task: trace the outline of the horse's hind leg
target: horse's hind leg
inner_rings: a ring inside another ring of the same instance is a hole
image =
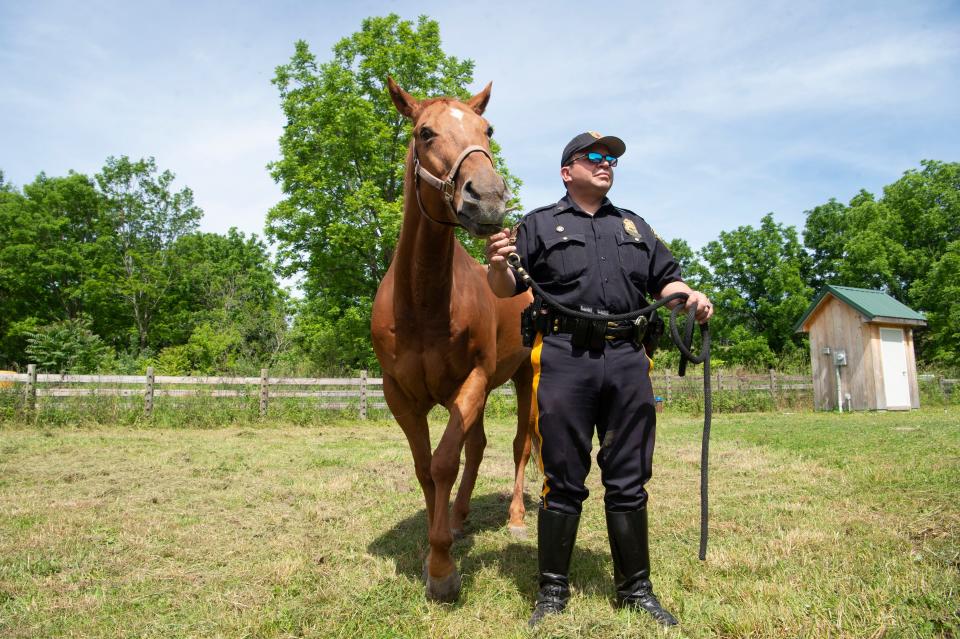
[[[510,531],[514,536],[522,538],[526,537],[524,494],[525,469],[531,452],[531,438],[534,428],[534,421],[533,374],[532,368],[529,362],[524,362],[512,377],[518,404],[518,417],[517,428],[513,443],[515,470],[513,493],[510,505],[508,526]]]
[[[451,531],[455,539],[461,537],[464,531],[464,524],[470,512],[470,501],[474,488],[487,440],[484,432],[483,415],[482,412],[475,423],[468,432],[465,443],[465,463],[451,516]]]

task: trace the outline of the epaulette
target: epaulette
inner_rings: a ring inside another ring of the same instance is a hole
[[[531,216],[538,213],[549,210],[551,211],[556,208],[556,203],[551,204],[539,207],[532,210],[523,216],[526,217]]]

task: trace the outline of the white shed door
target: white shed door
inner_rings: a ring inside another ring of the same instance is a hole
[[[902,329],[880,328],[882,365],[887,408],[910,408],[909,386],[907,370],[907,361],[903,333]]]

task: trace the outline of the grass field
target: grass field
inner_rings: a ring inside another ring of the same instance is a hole
[[[404,439],[392,421],[338,422],[311,428],[288,426],[219,429],[51,428],[0,428],[0,635],[5,637],[523,637],[536,586],[535,503],[528,500],[530,538],[517,541],[504,527],[511,471],[508,422],[488,423],[489,444],[465,537],[453,549],[464,578],[461,598],[454,606],[426,603],[420,578],[426,543],[423,503]],[[535,637],[958,637],[960,622],[960,409],[951,406],[908,413],[721,415],[714,421],[711,543],[707,562],[697,561],[699,420],[670,414],[661,421],[650,505],[654,582],[662,602],[682,620],[679,629],[662,632],[646,617],[612,609],[611,571],[598,474],[594,468],[572,567],[573,596],[567,613],[548,620]],[[537,495],[539,479],[528,473],[528,494]]]

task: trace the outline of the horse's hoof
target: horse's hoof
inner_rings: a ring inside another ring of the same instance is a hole
[[[510,533],[516,540],[525,540],[528,538],[526,526],[516,526],[512,525],[508,527]]]
[[[455,568],[449,575],[443,578],[435,579],[427,573],[425,593],[428,599],[442,603],[451,603],[457,600],[460,592],[461,584],[461,578]]]

